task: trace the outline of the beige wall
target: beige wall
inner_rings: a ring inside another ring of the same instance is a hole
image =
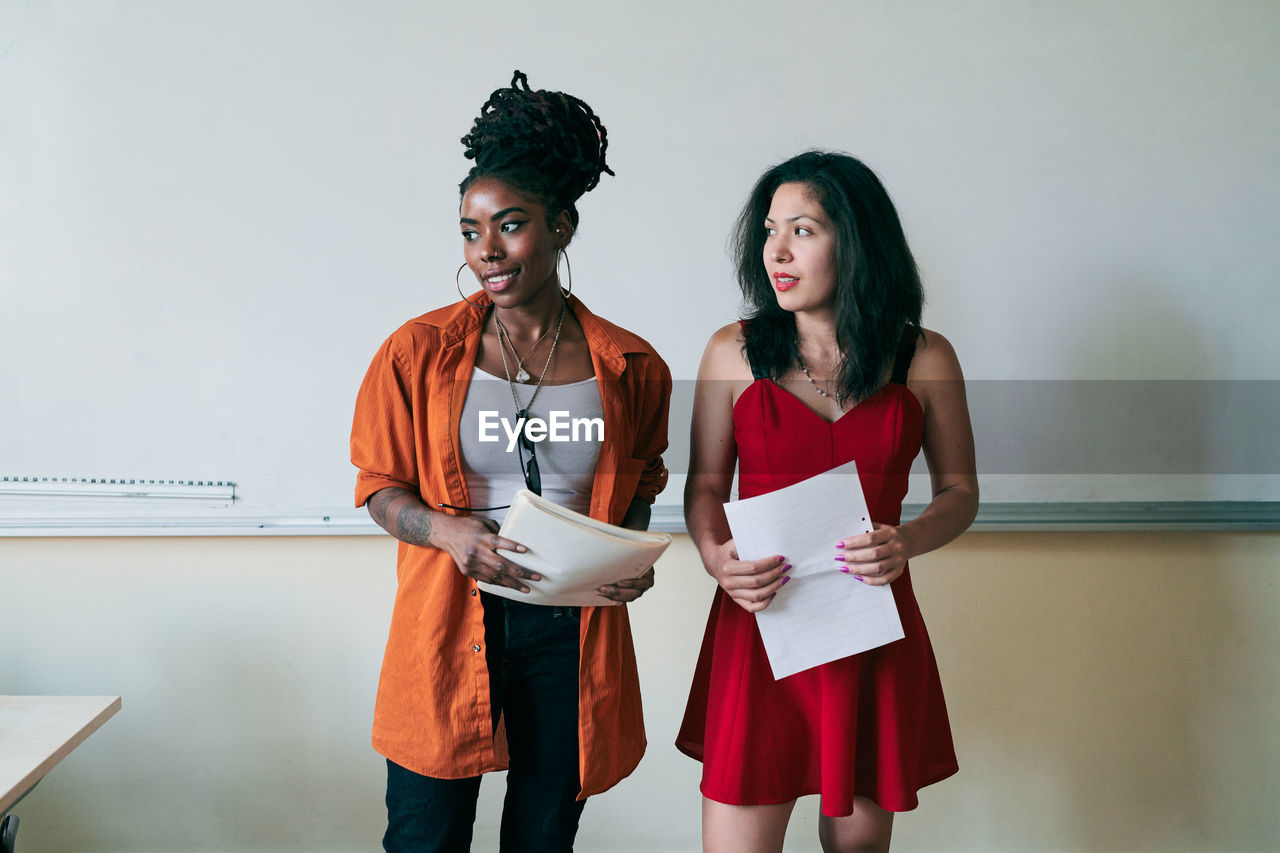
[[[393,590],[393,545],[387,538],[0,539],[0,693],[120,693],[124,710],[64,762],[20,805],[22,853],[197,850],[374,850],[380,832],[382,765],[367,745],[371,706]],[[924,792],[920,810],[898,818],[895,850],[1271,850],[1280,846],[1280,822],[1272,808],[1280,780],[1280,588],[1280,534],[969,534],[943,551],[915,562],[915,583],[941,665],[962,769],[960,775]],[[698,766],[672,748],[712,586],[682,538],[660,564],[659,586],[633,611],[650,739],[649,753],[634,777],[588,804],[579,850],[694,851],[698,834]],[[497,779],[485,786],[475,849],[490,849],[501,790]],[[814,799],[798,808],[787,850],[814,850]]]

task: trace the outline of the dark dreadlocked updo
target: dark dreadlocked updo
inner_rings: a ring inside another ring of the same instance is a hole
[[[476,161],[459,188],[463,195],[479,177],[493,176],[515,189],[536,198],[546,209],[549,222],[562,210],[567,212],[575,230],[580,218],[574,202],[598,184],[602,173],[615,174],[606,163],[607,131],[592,109],[583,101],[565,93],[530,89],[526,74],[516,70],[510,88],[496,89],[484,104],[469,133],[461,139],[467,158]]]

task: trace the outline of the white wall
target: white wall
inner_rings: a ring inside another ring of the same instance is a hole
[[[652,340],[680,378],[691,378],[709,331],[734,318],[737,301],[723,242],[752,181],[768,165],[812,145],[849,149],[878,169],[900,209],[927,282],[927,324],[951,337],[971,379],[1276,380],[1280,201],[1280,73],[1280,6],[1268,0],[1149,0],[845,2],[497,2],[483,3],[108,0],[0,1],[0,92],[0,401],[0,474],[235,480],[243,511],[347,510],[351,476],[345,450],[355,388],[375,348],[401,321],[455,298],[457,184],[467,168],[458,142],[484,98],[522,68],[536,86],[573,91],[594,106],[607,124],[616,174],[582,201],[583,226],[572,250],[576,289],[590,306]],[[1215,491],[1156,478],[1130,498],[1280,498],[1280,467],[1263,488],[1233,480]],[[1050,486],[1017,478],[985,484],[992,499],[1097,499],[1095,479]],[[1136,485],[1120,477],[1105,486],[1114,500]]]

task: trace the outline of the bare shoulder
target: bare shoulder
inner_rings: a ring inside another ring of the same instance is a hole
[[[751,380],[751,370],[744,351],[744,339],[741,327],[738,323],[731,323],[717,330],[711,337],[705,349],[698,377],[705,379]]]
[[[922,328],[922,333],[917,339],[915,352],[908,371],[908,383],[923,382],[938,380],[955,380],[963,378],[958,357],[950,342],[938,332]]]

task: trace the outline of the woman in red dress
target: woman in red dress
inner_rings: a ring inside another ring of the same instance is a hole
[[[894,812],[915,808],[918,790],[958,770],[937,666],[910,584],[907,559],[942,546],[965,530],[975,518],[978,496],[972,436],[961,370],[952,346],[940,334],[920,327],[923,288],[896,212],[881,183],[866,165],[847,155],[812,150],[772,168],[760,179],[740,217],[735,240],[739,283],[753,313],[713,334],[700,365],[693,420],[691,466],[685,496],[686,519],[707,571],[718,585],[677,746],[702,762],[704,851],[779,851],[797,796],[820,794],[819,837],[824,851],[888,850]],[[854,459],[875,529],[832,541],[832,571],[846,572],[849,582],[891,587],[906,636],[897,642],[774,680],[753,614],[767,607],[789,576],[786,554],[748,562],[738,558],[721,504],[729,499],[736,464],[742,499],[787,486]],[[918,519],[899,523],[912,460],[923,447],[934,496]]]

